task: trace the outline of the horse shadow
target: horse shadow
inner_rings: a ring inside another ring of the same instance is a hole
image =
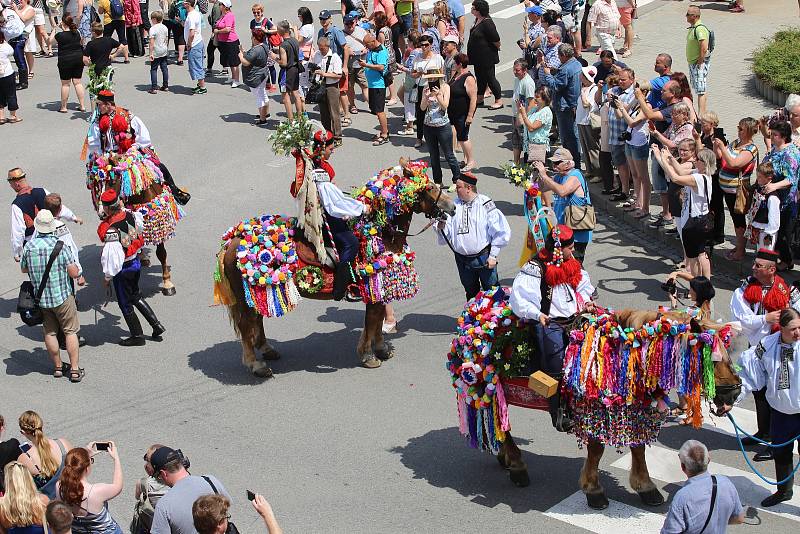
[[[672,449],[678,450],[687,440],[692,439],[700,441],[706,445],[709,451],[718,450],[739,451],[740,449],[737,441],[735,437],[725,433],[716,431],[703,427],[696,429],[690,425],[670,424],[662,427],[658,438],[658,442],[663,445]]]
[[[449,316],[438,314],[410,313],[401,316],[396,324],[397,332],[389,335],[384,335],[385,340],[397,339],[420,333],[429,334],[450,334],[455,331],[456,323],[455,319]],[[341,324],[355,336],[354,330],[363,328],[364,322],[364,312],[362,308],[342,308],[331,306],[317,318],[317,322],[322,323],[327,322]]]
[[[470,449],[457,427],[452,427],[430,431],[418,437],[410,438],[406,445],[392,448],[389,452],[399,455],[404,466],[411,470],[415,479],[424,480],[433,487],[453,489],[476,504],[491,508],[501,505],[508,505],[514,513],[525,513],[533,510],[542,512],[546,511],[576,491],[580,470],[583,464],[583,458],[572,458],[533,453],[523,449],[522,453],[531,477],[531,485],[525,488],[514,488],[506,473],[493,456]],[[602,470],[599,475],[608,493],[624,493],[628,491]],[[514,436],[517,445],[531,445],[530,441]],[[442,456],[441,451],[450,451]]]
[[[220,343],[188,355],[188,364],[192,369],[200,371],[208,377],[227,385],[261,385],[265,380],[253,375],[248,368],[241,364],[241,344],[237,339]]]
[[[51,375],[53,367],[49,355],[42,342],[42,347],[31,350],[20,349],[11,351],[8,356],[3,360],[6,366],[6,374],[13,376],[23,376],[31,374]],[[37,331],[42,332],[38,328]]]
[[[523,216],[524,214],[522,203],[515,203],[502,200],[495,201],[495,205],[506,217],[511,216]]]

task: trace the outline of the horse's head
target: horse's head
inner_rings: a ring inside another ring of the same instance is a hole
[[[455,205],[453,200],[444,190],[442,186],[431,182],[426,188],[420,191],[414,211],[427,215],[425,217],[437,219],[442,217],[445,213],[451,216],[455,215]]]
[[[104,192],[108,190],[115,190],[119,195],[120,189],[120,182],[119,178],[114,178],[106,180],[95,179],[91,180],[89,186],[92,196],[92,201],[94,205],[96,213],[101,220],[107,218],[107,213],[101,201],[101,198]]]

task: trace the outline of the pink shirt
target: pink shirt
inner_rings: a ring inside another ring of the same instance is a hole
[[[231,28],[230,33],[217,33],[217,39],[220,42],[233,42],[239,40],[239,38],[235,31],[235,15],[230,11],[223,16],[223,17],[219,19],[215,26],[216,29]]]
[[[394,26],[398,21],[395,11],[394,4],[393,0],[374,0],[373,13],[378,12],[384,12],[387,16],[389,27]]]
[[[592,6],[588,16],[588,22],[592,23],[594,28],[600,31],[605,29],[605,33],[613,33],[618,27],[620,19],[620,14],[617,6],[615,0],[597,0]]]

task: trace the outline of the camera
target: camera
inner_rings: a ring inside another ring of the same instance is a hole
[[[676,283],[674,279],[670,279],[665,282],[661,284],[661,289],[669,294],[673,296],[677,295],[677,287]]]
[[[320,69],[320,66],[314,63],[310,62],[306,65],[306,67],[309,72],[313,72]]]
[[[630,131],[626,131],[621,134],[619,139],[622,141],[628,141],[632,139],[632,134]]]

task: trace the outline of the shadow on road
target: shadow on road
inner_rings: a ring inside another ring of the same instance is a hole
[[[33,350],[15,350],[10,352],[8,357],[3,360],[6,365],[6,374],[13,376],[24,376],[30,374],[38,374],[49,375],[52,371],[52,363],[42,341],[42,346]],[[41,334],[41,328],[37,331]]]

